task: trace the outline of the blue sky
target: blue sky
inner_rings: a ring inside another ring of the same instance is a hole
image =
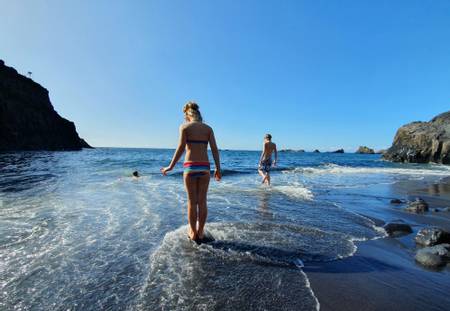
[[[215,130],[219,147],[234,149],[260,149],[264,133],[271,132],[279,148],[294,148],[330,150],[342,147],[350,151],[362,145],[378,148],[389,147],[398,126],[417,120],[427,120],[450,109],[450,1],[260,1],[167,1],[49,1],[3,1],[0,16],[0,58],[22,73],[33,71],[33,79],[49,89],[52,103],[60,114],[76,123],[79,134],[94,146],[171,147],[176,146],[179,124],[183,121],[182,106],[188,99],[197,100],[205,119]]]

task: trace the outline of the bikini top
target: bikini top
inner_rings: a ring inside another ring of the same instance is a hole
[[[188,140],[190,139],[186,140],[186,143],[190,143],[193,144],[191,143],[200,144],[206,144],[207,146],[208,142],[209,141],[197,140]]]

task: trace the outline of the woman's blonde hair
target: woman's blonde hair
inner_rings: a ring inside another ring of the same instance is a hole
[[[190,101],[184,106],[183,111],[183,112],[193,120],[202,122],[202,118],[201,113],[200,113],[198,104],[192,101]]]

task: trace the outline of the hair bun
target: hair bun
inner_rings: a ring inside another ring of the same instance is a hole
[[[187,109],[191,109],[197,111],[199,110],[199,108],[198,104],[192,101],[190,101],[186,106]]]

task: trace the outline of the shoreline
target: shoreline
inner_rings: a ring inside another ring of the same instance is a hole
[[[444,310],[450,306],[450,280],[450,264],[438,269],[426,268],[415,262],[415,253],[418,248],[414,241],[417,231],[425,227],[437,226],[450,232],[450,212],[440,211],[434,213],[433,208],[450,207],[450,178],[446,177],[436,183],[429,183],[421,181],[398,182],[395,186],[400,198],[411,200],[418,196],[423,198],[430,204],[430,211],[424,214],[413,214],[401,210],[404,205],[397,209],[392,205],[386,206],[387,216],[392,219],[381,219],[366,215],[362,215],[370,218],[379,225],[394,220],[401,220],[411,225],[413,233],[399,237],[388,237],[366,241],[356,242],[357,250],[352,256],[331,262],[313,263],[306,264],[303,269],[309,280],[312,289],[320,304],[320,310],[326,311],[363,310],[369,311],[374,310]]]

